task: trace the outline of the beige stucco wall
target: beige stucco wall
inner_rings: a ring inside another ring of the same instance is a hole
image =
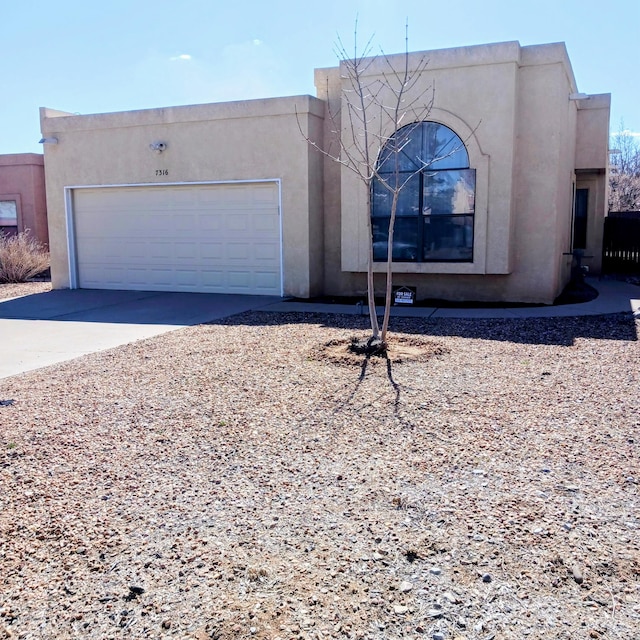
[[[582,264],[588,267],[590,275],[600,275],[602,268],[602,252],[604,228],[604,214],[608,206],[607,185],[608,176],[604,173],[586,172],[581,171],[576,174],[576,189],[588,189],[587,241]]]
[[[609,153],[609,130],[611,98],[611,94],[595,94],[576,101],[577,109],[577,137],[575,163],[576,169],[600,171],[603,167],[608,167]]]
[[[46,109],[41,110],[42,135],[58,138],[58,145],[44,145],[52,257],[52,279],[54,288],[70,287],[65,206],[65,187],[85,185],[125,185],[273,179],[281,180],[283,244],[283,285],[285,294],[304,297],[319,293],[322,286],[322,244],[316,241],[322,233],[322,168],[320,160],[305,141],[300,129],[311,138],[323,130],[323,103],[310,95],[293,97],[79,116]],[[164,141],[168,147],[161,155],[151,151],[148,146],[155,141]],[[156,171],[165,171],[168,175],[156,175]]]
[[[14,154],[0,155],[0,200],[12,200],[17,203],[18,223],[18,232],[24,231],[28,229],[33,237],[44,244],[48,244],[47,211],[45,192],[44,161],[41,154],[23,153],[25,154]]]
[[[490,85],[496,92],[514,96],[516,86],[517,46],[514,42],[501,45],[492,45],[445,50],[410,55],[410,68],[418,68],[424,56],[429,60],[421,81],[406,97],[406,103],[418,102],[418,106],[407,113],[406,123],[427,119],[441,123],[451,128],[465,141],[470,158],[470,166],[476,169],[476,243],[474,263],[422,264],[397,264],[395,272],[414,273],[455,273],[459,274],[508,273],[511,267],[511,246],[508,240],[512,223],[511,217],[513,154],[513,130],[515,123],[515,106],[513,100],[494,101],[494,94],[483,89]],[[349,271],[366,270],[368,235],[366,221],[366,189],[354,173],[345,168],[342,172],[342,203],[350,202],[353,206],[342,206],[342,269]],[[367,68],[367,81],[380,79],[383,73],[388,73],[387,61],[379,59]],[[432,96],[426,87],[433,87],[434,104],[428,113],[422,113],[420,107]],[[348,135],[350,127],[346,114],[347,106],[343,104],[343,135]],[[348,90],[346,74],[342,69],[344,97],[353,96]],[[405,56],[394,56],[389,60],[400,69]],[[372,136],[371,153],[374,159],[378,151],[378,140]],[[382,135],[390,135],[393,129],[385,122]],[[491,202],[491,217],[495,223],[489,226],[489,202]],[[374,129],[379,126],[375,120],[370,123]]]
[[[449,126],[464,142],[477,177],[473,263],[394,263],[394,284],[416,286],[419,298],[551,303],[570,277],[574,188],[589,188],[588,253],[599,254],[590,265],[597,273],[605,202],[610,97],[606,94],[573,101],[577,88],[565,46],[561,43],[522,47],[517,41],[409,54],[409,67],[415,69],[428,60],[417,85],[405,96],[406,104],[414,103],[402,124],[427,119]],[[349,139],[362,133],[349,122],[347,100],[353,98],[343,66],[316,70],[315,79],[318,98],[304,96],[81,116],[45,109],[40,112],[43,136],[59,138],[58,145],[44,145],[54,287],[69,287],[64,188],[82,185],[123,185],[280,179],[282,192],[284,288],[286,296],[364,295],[369,241],[367,187],[355,174],[306,142],[305,137],[330,155],[340,154],[339,135],[350,151]],[[372,61],[367,67],[365,83],[389,73],[389,63],[400,71],[406,59],[401,55]],[[150,142],[164,140],[168,149],[159,155],[149,151]],[[384,263],[375,263],[377,288],[382,292]],[[379,140],[372,138],[370,151],[375,158],[379,149]],[[382,136],[392,133],[388,124],[382,127]],[[422,108],[434,98],[428,114]]]
[[[571,250],[572,214],[576,158],[593,158],[593,137],[601,147],[603,136],[608,135],[608,108],[601,108],[597,116],[577,119],[582,104],[568,99],[577,89],[564,43],[523,47],[515,42],[409,54],[409,69],[417,69],[424,58],[429,61],[420,84],[405,100],[410,104],[425,87],[434,86],[433,105],[428,116],[409,110],[403,125],[419,119],[436,121],[453,129],[466,143],[471,167],[476,169],[476,210],[473,263],[395,263],[394,283],[417,287],[419,298],[538,302],[551,303],[569,279],[571,258],[562,254]],[[340,171],[340,198],[326,199],[326,220],[340,223],[340,236],[327,237],[325,290],[332,295],[359,295],[364,292],[368,242],[366,186],[345,167]],[[345,141],[352,135],[346,104],[350,95],[345,69],[317,69],[316,84],[320,97],[327,97],[337,104],[342,100],[342,120],[340,126]],[[379,60],[367,67],[365,83],[388,71],[387,60]],[[390,57],[391,64],[401,68],[405,59],[403,55]],[[606,167],[599,151],[595,155],[595,166]],[[377,155],[377,140],[372,140],[371,153]],[[377,262],[375,269],[382,272],[386,265]],[[384,282],[381,277],[377,284],[381,291]]]
[[[570,261],[563,253],[569,251],[572,213],[573,167],[575,144],[575,104],[569,101],[569,95],[576,90],[564,45],[547,45],[546,47],[524,48],[520,69],[519,114],[517,131],[516,196],[517,221],[514,239],[517,255],[513,276],[506,285],[506,296],[515,300],[551,302],[561,291],[568,278]]]
[[[575,163],[576,171],[576,188],[588,188],[587,244],[584,263],[593,275],[600,275],[602,267],[602,248],[604,224],[608,204],[609,162],[609,129],[611,98],[610,94],[597,94],[577,102],[577,138]]]

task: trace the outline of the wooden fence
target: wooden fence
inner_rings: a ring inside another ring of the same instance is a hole
[[[603,254],[602,269],[603,273],[640,274],[640,212],[620,212],[610,213],[605,218],[603,246]]]

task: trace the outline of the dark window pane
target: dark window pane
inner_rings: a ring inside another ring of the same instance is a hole
[[[422,126],[425,124],[420,122],[405,126],[398,130],[385,144],[380,156],[378,163],[378,167],[381,172],[401,172],[406,171],[411,172],[418,171],[422,166]]]
[[[423,215],[459,214],[474,213],[475,205],[475,169],[465,170],[429,171],[424,172],[423,201]]]
[[[469,160],[467,151],[463,142],[458,135],[444,125],[433,122],[421,122],[411,124],[401,128],[385,144],[379,158],[378,165],[379,170],[384,172],[407,171],[416,171],[424,167],[434,169],[465,168],[469,166]]]
[[[455,215],[453,216],[433,216],[424,218],[424,259],[431,261],[471,261],[473,257],[473,215]]]
[[[393,195],[384,184],[395,187],[396,182],[408,181],[399,192],[396,215],[396,228],[394,236],[393,260],[398,262],[435,261],[473,261],[473,232],[475,204],[475,169],[469,169],[468,153],[460,137],[447,127],[436,122],[421,122],[402,127],[386,144],[379,157],[378,168],[380,177],[373,181],[372,194],[372,212],[374,260],[385,261],[387,256],[389,218],[391,214]]]
[[[420,221],[418,219],[404,218],[400,218],[395,220],[393,250],[393,254],[392,258],[394,262],[413,262],[417,261],[419,257],[418,242],[418,225]],[[388,240],[389,218],[372,218],[373,234],[373,249],[375,261],[386,261],[387,257]]]
[[[423,129],[423,146],[422,159],[426,166],[431,169],[465,168],[469,166],[468,154],[462,140],[452,130],[445,126],[438,123],[430,122],[425,122]]]
[[[15,201],[0,201],[0,226],[17,226],[17,207]]]
[[[420,174],[405,174],[383,174],[381,177],[390,187],[395,188],[397,179],[401,187],[398,197],[396,216],[418,216],[420,212],[419,207]],[[392,207],[393,193],[379,180],[375,180],[373,187],[373,200],[372,207],[374,216],[390,216]]]
[[[372,218],[373,257],[375,261],[381,261],[386,260],[388,247],[388,232],[389,218],[384,217]]]
[[[0,225],[0,236],[10,237],[18,235],[18,227],[16,226],[4,225]]]
[[[573,240],[573,249],[586,249],[587,233],[588,199],[588,189],[577,189],[575,195],[574,225]]]

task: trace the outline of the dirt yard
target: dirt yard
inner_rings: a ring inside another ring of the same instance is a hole
[[[567,639],[640,639],[640,439],[638,326],[630,315],[543,320],[397,320],[392,327],[398,342],[413,347],[396,361],[342,357],[339,345],[366,332],[361,317],[255,313],[187,329],[0,381],[0,638],[45,639],[69,638],[296,639],[324,640],[334,638],[466,640]]]

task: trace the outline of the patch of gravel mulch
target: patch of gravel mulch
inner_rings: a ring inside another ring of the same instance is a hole
[[[467,640],[638,638],[640,626],[640,443],[638,326],[629,314],[544,320],[396,320],[392,328],[400,342],[423,348],[422,357],[397,360],[322,358],[322,350],[367,334],[361,318],[304,314],[248,313],[214,324],[189,328],[0,381],[0,638],[47,639],[59,638],[322,639],[337,638]]]
[[[51,290],[51,281],[32,281],[34,282],[18,283],[8,283],[0,284],[0,300],[47,292]]]

